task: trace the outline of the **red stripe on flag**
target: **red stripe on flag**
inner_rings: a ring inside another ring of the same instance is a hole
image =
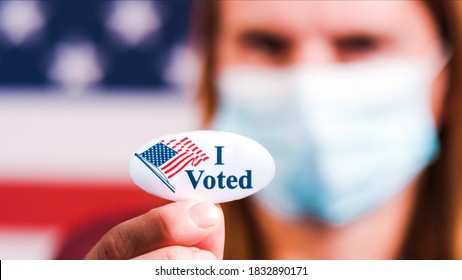
[[[159,169],[169,178],[172,177],[182,170],[189,164],[196,166],[201,162],[209,159],[203,151],[196,146],[194,142],[187,137],[185,137],[179,141],[175,139],[170,140],[166,145],[172,149],[180,153],[173,158],[163,166]]]
[[[175,141],[178,141],[175,139],[170,140],[167,144],[168,145]],[[162,141],[163,143],[163,140]]]
[[[188,155],[188,156],[184,158],[175,165],[169,169],[164,172],[167,176],[170,172],[176,168],[183,162],[187,159],[191,157],[193,155]],[[181,170],[180,168],[179,172]],[[176,171],[175,174],[177,173]]]
[[[168,178],[171,178],[172,177],[182,170],[192,161],[194,160],[192,159],[191,159],[187,161],[181,168],[177,169],[178,170],[174,173],[168,176]]]
[[[175,164],[175,162],[176,162],[182,158],[186,155],[188,154],[186,153],[181,153],[178,155],[173,159],[165,165],[161,167],[161,170],[164,171],[164,170],[169,168],[170,166]]]
[[[182,145],[180,144],[182,143],[178,142],[174,144],[171,148],[175,150],[179,145]]]

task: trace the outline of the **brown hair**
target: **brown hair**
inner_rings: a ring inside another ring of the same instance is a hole
[[[458,169],[462,167],[462,92],[462,82],[456,78],[462,73],[461,41],[462,37],[461,28],[462,24],[456,16],[462,9],[462,3],[451,1],[425,1],[438,26],[441,39],[452,49],[452,56],[447,67],[449,68],[449,81],[440,130],[440,138],[441,148],[439,157],[426,171],[422,178],[417,203],[400,257],[404,259],[462,259],[462,175]],[[193,42],[201,56],[203,65],[199,87],[199,103],[201,107],[205,126],[209,124],[215,112],[218,100],[213,82],[215,78],[214,59],[219,20],[219,11],[217,1],[197,1],[193,15]],[[237,220],[232,223],[238,233],[233,230],[233,236],[238,236],[236,240],[248,249],[235,254],[225,252],[225,257],[250,258],[264,258],[263,247],[258,245],[254,238],[246,238],[246,235],[251,235],[254,230],[246,230],[244,226],[238,226],[237,223],[241,222],[252,225],[251,219],[243,213],[246,220],[242,221]],[[234,212],[242,212],[250,206],[246,200],[223,207]],[[239,250],[233,247],[233,251]]]

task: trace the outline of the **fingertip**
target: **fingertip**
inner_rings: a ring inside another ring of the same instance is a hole
[[[200,249],[195,247],[171,246],[152,251],[134,258],[134,260],[215,260],[217,259],[216,255],[209,251]]]
[[[195,260],[217,260],[217,256],[211,252],[207,250],[202,250],[198,249],[198,250],[194,252]]]
[[[221,220],[221,212],[219,208],[215,204],[205,201],[199,202],[191,206],[189,210],[189,214],[193,222],[199,227],[203,229],[211,228],[218,226]]]

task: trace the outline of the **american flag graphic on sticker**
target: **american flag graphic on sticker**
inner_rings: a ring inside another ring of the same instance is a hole
[[[162,140],[140,154],[136,153],[134,154],[173,192],[175,192],[175,187],[170,184],[169,180],[188,166],[193,166],[195,167],[210,158],[200,148],[187,137],[180,140],[172,139],[168,141]]]

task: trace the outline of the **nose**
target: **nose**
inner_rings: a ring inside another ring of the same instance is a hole
[[[292,64],[317,65],[324,65],[334,63],[336,59],[335,51],[329,43],[321,38],[311,38],[311,39],[300,42],[294,50],[292,60]]]

